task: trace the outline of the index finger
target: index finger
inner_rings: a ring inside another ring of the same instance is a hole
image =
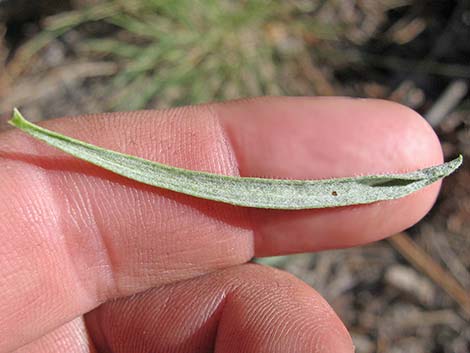
[[[312,251],[326,248],[355,245],[378,239],[413,224],[426,213],[436,196],[439,183],[401,200],[347,208],[290,212],[247,209],[201,200],[136,183],[77,160],[16,131],[1,134],[0,143],[0,218],[0,280],[4,295],[0,300],[0,349],[10,350],[95,307],[109,298],[132,294],[150,287],[195,276],[249,260],[253,256]],[[107,148],[180,167],[223,174],[296,178],[320,178],[412,170],[440,163],[442,156],[437,138],[423,119],[409,109],[387,102],[344,99],[268,98],[170,110],[87,116],[46,122],[48,128]]]
[[[395,103],[381,100],[323,97],[319,98],[292,98],[286,101],[271,99],[268,107],[265,102],[253,101],[245,106],[234,104],[219,106],[218,111],[236,157],[239,170],[244,176],[275,177],[298,179],[318,179],[364,175],[407,172],[443,163],[443,156],[439,140],[430,125],[419,114],[408,108]],[[410,227],[427,213],[435,201],[441,182],[439,182],[402,199],[357,206],[289,212],[273,210],[250,210],[255,232],[256,256],[269,256],[354,246],[378,240]]]

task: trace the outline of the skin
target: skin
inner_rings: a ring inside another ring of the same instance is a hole
[[[353,352],[353,346],[347,330],[325,300],[311,288],[287,273],[247,262],[253,257],[315,251],[360,245],[381,239],[413,225],[427,213],[436,198],[440,185],[436,183],[403,199],[353,207],[298,211],[277,211],[242,208],[194,198],[138,184],[66,155],[15,130],[0,134],[0,322],[0,352],[269,352]],[[111,149],[184,168],[235,175],[286,178],[325,178],[377,173],[404,172],[439,164],[443,158],[439,142],[433,131],[417,113],[397,104],[383,101],[342,98],[261,98],[249,100],[167,110],[85,116],[47,121],[42,126]]]

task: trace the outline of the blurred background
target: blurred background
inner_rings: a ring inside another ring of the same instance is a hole
[[[446,179],[436,206],[420,224],[387,240],[360,248],[257,260],[287,270],[313,286],[326,297],[351,331],[358,353],[445,353],[468,353],[470,349],[470,156],[470,0],[97,0],[0,0],[0,130],[5,129],[13,107],[18,107],[33,121],[54,117],[106,111],[165,107],[261,95],[343,95],[389,99],[409,106],[425,116],[441,138],[446,161],[462,152],[466,160],[457,173]]]

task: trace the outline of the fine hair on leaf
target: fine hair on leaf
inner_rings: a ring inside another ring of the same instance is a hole
[[[146,184],[201,198],[240,206],[257,208],[294,210],[345,206],[370,203],[404,197],[447,176],[456,170],[462,164],[462,156],[444,164],[401,174],[368,175],[355,177],[313,180],[294,180],[231,176],[221,175],[178,168],[109,150],[48,130],[28,121],[15,109],[10,124],[20,129],[33,137],[76,157],[125,177]]]

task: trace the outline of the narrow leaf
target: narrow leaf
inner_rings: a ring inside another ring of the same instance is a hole
[[[150,185],[201,198],[247,207],[274,209],[310,209],[365,204],[383,200],[389,200],[403,197],[431,184],[455,171],[462,164],[462,156],[444,164],[407,173],[361,176],[357,177],[314,180],[293,180],[227,176],[189,170],[174,167],[98,147],[43,128],[27,121],[16,108],[10,123],[32,136],[71,155],[128,178]]]

